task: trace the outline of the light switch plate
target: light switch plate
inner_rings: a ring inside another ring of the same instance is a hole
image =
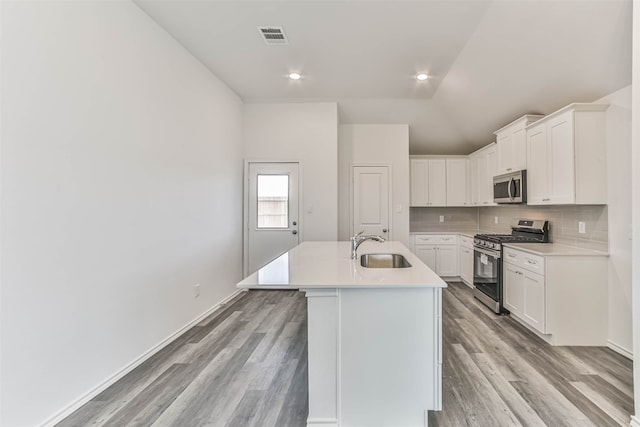
[[[578,224],[578,232],[581,234],[585,234],[586,232],[586,223],[583,221],[579,221]]]
[[[444,215],[440,215],[439,217],[439,221],[440,223],[444,223],[445,219],[444,220]]]
[[[494,223],[497,224],[498,224],[498,216],[494,216]]]

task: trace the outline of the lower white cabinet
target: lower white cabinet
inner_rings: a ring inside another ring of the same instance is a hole
[[[515,315],[521,315],[523,311],[524,299],[524,278],[522,270],[510,263],[505,262],[503,265],[503,304],[505,308]]]
[[[545,280],[544,276],[524,270],[523,274],[524,280],[524,300],[523,315],[526,321],[535,329],[546,334],[546,309]]]
[[[503,269],[504,279],[503,304],[511,313],[522,318],[530,326],[539,332],[543,333],[547,333],[546,326],[546,310],[545,287],[545,279],[543,275],[532,272],[505,261]]]
[[[538,333],[552,345],[591,346],[603,346],[607,344],[607,255],[574,248],[560,248],[553,250],[543,256],[517,249],[506,244],[503,250],[503,304],[514,318]]]
[[[441,277],[454,277],[459,276],[458,267],[457,235],[433,235],[416,235],[414,238],[414,252],[421,260]]]
[[[469,286],[473,286],[474,262],[473,239],[469,237],[460,235],[459,240],[459,275],[462,281]]]

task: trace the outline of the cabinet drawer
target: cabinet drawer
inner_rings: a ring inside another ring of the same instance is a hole
[[[544,258],[539,256],[526,253],[522,253],[522,267],[525,269],[538,274],[544,275],[545,269],[544,262]]]
[[[544,257],[523,252],[509,248],[504,248],[503,253],[503,261],[535,273],[544,275],[545,270]]]
[[[436,235],[416,235],[414,236],[416,245],[423,244],[432,244],[436,243]]]
[[[445,245],[449,244],[453,245],[457,244],[457,235],[444,235],[433,234],[429,235],[414,235],[416,245],[427,244],[432,244]]]
[[[472,249],[473,247],[473,238],[468,237],[466,236],[462,236],[462,235],[458,238],[460,238],[460,244],[463,248],[464,247]]]
[[[522,257],[523,253],[509,248],[503,248],[503,262],[508,262],[516,266],[522,266]]]
[[[457,235],[437,235],[437,243],[441,245],[445,245],[449,244],[453,245],[457,244]]]

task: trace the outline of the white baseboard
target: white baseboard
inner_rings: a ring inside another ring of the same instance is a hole
[[[608,340],[607,345],[607,347],[619,354],[628,358],[629,359],[633,360],[633,352],[625,348],[610,340]]]
[[[246,289],[239,289],[191,321],[169,336],[154,346],[125,366],[108,378],[58,412],[42,424],[41,427],[51,427],[63,420],[100,393],[105,390],[169,344],[189,329],[197,324],[232,300],[241,293],[246,291]]]
[[[631,421],[629,425],[633,427],[640,427],[640,418],[634,417],[636,416],[631,416]]]

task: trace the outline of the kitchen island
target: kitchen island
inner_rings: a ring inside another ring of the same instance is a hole
[[[441,410],[442,365],[441,320],[441,290],[447,284],[398,241],[380,243],[368,241],[360,246],[358,259],[350,259],[349,242],[304,242],[238,283],[238,288],[259,289],[298,289],[306,293],[308,317],[309,413],[306,426],[427,426],[427,410]],[[371,253],[402,254],[412,266],[407,268],[367,268],[360,265],[360,256]]]

